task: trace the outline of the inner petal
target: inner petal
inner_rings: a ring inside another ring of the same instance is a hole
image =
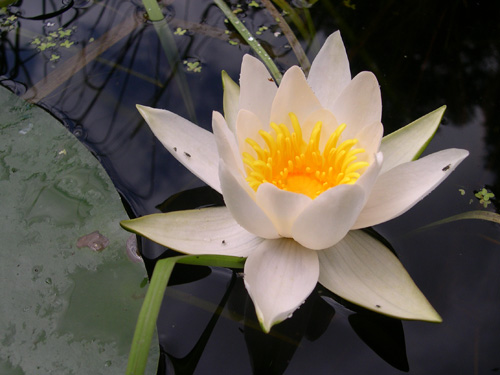
[[[341,124],[329,137],[322,151],[319,147],[322,124],[319,120],[314,127],[307,142],[303,139],[302,130],[296,115],[292,112],[288,114],[294,129],[291,133],[285,124],[269,124],[273,131],[268,132],[262,130],[258,131],[266,145],[262,147],[262,143],[250,138],[246,138],[246,143],[250,145],[253,150],[253,155],[247,152],[242,154],[249,185],[256,191],[262,183],[268,182],[283,190],[303,194],[313,199],[325,191],[338,185],[355,183],[369,163],[365,161],[357,161],[357,155],[366,152],[361,148],[356,148],[357,139],[348,139],[338,143],[346,124]]]

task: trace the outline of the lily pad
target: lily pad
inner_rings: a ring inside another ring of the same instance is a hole
[[[124,374],[136,321],[145,293],[141,285],[145,275],[144,266],[130,262],[126,255],[127,234],[119,227],[119,221],[127,217],[114,186],[95,157],[55,119],[42,109],[27,103],[0,86],[0,201],[1,205],[0,226],[0,301],[0,374]],[[93,243],[81,246],[96,230],[100,234],[98,246]],[[149,372],[154,373],[156,364],[154,359]]]

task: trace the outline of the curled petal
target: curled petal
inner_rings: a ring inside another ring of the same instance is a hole
[[[427,156],[419,160],[402,164],[379,176],[372,190],[368,200],[353,228],[354,229],[372,226],[387,221],[400,215],[407,211],[427,195],[445,179],[468,154],[468,151],[459,149],[447,149]]]
[[[292,237],[292,225],[297,217],[312,200],[305,195],[282,190],[278,188],[274,185],[269,183],[265,183],[258,187],[256,195],[257,204],[266,212],[268,217],[270,218],[280,235],[284,237]]]
[[[249,255],[244,268],[244,279],[245,285],[255,306],[257,316],[264,331],[268,333],[273,325],[286,319],[300,306],[314,289],[318,280],[319,271],[318,256],[315,252],[305,248],[291,239],[277,239],[275,240],[266,240],[253,252]]]
[[[233,173],[221,159],[219,166],[219,173],[224,200],[229,210],[236,221],[244,228],[255,235],[265,238],[279,238],[279,234],[275,228],[273,223],[267,216],[265,212],[258,206],[254,199],[255,193],[244,179],[241,174]]]
[[[433,322],[441,322],[441,318],[415,284],[395,255],[379,241],[361,231],[351,231],[341,242],[329,249],[318,252],[320,263],[320,273],[319,282],[334,293],[349,301],[373,311],[402,319],[421,320]]]
[[[167,110],[158,109],[137,105],[139,111],[152,130],[154,134],[168,151],[181,163],[194,174],[215,190],[221,192],[218,174],[218,155],[217,148],[214,137],[212,133]]]
[[[334,102],[342,91],[350,82],[351,76],[347,55],[339,30],[328,37],[321,49],[313,61],[307,81],[324,107],[328,107],[329,104]]]
[[[136,219],[122,221],[120,224],[126,229],[141,235],[155,242],[180,252],[195,255],[200,254],[229,255],[246,257],[264,240],[250,233],[237,224],[226,207],[214,207],[197,210],[176,211],[168,213],[147,215]]]
[[[363,206],[365,198],[365,191],[361,186],[353,185],[338,185],[321,194],[308,205],[297,218],[292,227],[292,234],[294,239],[305,247],[316,250],[319,250],[331,247],[343,238],[351,228]]]

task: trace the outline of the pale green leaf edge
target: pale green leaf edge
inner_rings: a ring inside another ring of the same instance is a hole
[[[223,70],[221,74],[222,75],[223,91],[223,106],[224,116],[227,124],[231,131],[235,134],[236,132],[236,121],[239,108],[239,102],[240,88],[238,84]]]
[[[381,146],[382,148],[386,145],[391,144],[410,144],[415,141],[415,140],[408,136],[418,127],[420,134],[424,133],[424,141],[410,159],[402,162],[418,159],[425,150],[437,131],[443,116],[446,109],[446,105],[444,105],[425,115],[405,126],[383,137]],[[434,121],[427,121],[431,119]]]
[[[419,228],[415,231],[420,231],[428,229],[435,226],[452,222],[460,220],[466,220],[470,219],[475,220],[483,220],[492,222],[500,224],[500,214],[489,211],[485,211],[475,210],[473,211],[469,211],[454,215],[444,219],[439,220]]]

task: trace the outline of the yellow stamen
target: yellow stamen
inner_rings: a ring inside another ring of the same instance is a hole
[[[341,184],[354,184],[361,175],[359,171],[368,166],[369,162],[361,161],[356,161],[358,154],[365,152],[362,148],[352,148],[358,143],[358,139],[348,139],[337,145],[342,134],[347,124],[341,124],[330,136],[322,152],[319,150],[322,122],[318,121],[315,125],[307,142],[303,139],[302,130],[295,113],[289,113],[293,128],[292,134],[284,124],[270,123],[275,135],[260,129],[259,133],[267,147],[263,148],[253,139],[247,137],[246,141],[255,152],[255,156],[246,152],[242,154],[244,164],[246,165],[247,181],[252,189],[256,191],[262,183],[269,182],[283,190],[304,194],[313,199],[328,189]]]

